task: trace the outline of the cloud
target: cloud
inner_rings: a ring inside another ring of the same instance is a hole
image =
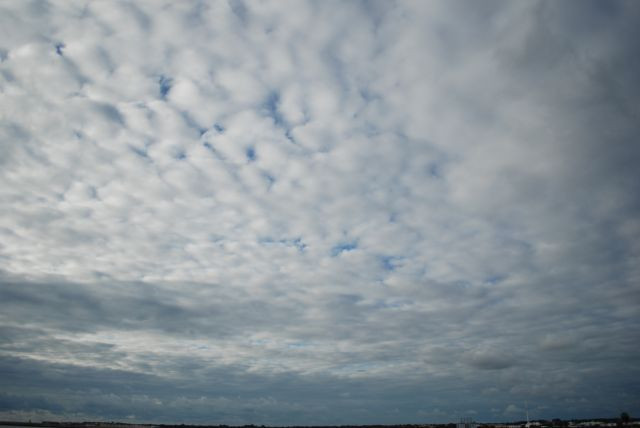
[[[474,367],[479,369],[488,370],[498,370],[505,369],[511,367],[514,363],[508,356],[498,355],[494,355],[490,353],[484,352],[480,352],[478,353],[474,353],[469,356],[469,364]]]
[[[632,2],[495,3],[431,2],[358,3],[266,2],[105,3],[3,3],[0,12],[0,118],[0,298],[6,304],[0,322],[0,354],[4,383],[0,404],[1,418],[88,419],[246,424],[418,423],[429,417],[448,422],[470,413],[480,420],[518,417],[514,402],[531,402],[532,417],[605,417],[622,405],[632,414],[639,392],[632,382],[640,370],[634,358],[639,319],[637,166],[640,155],[637,143],[638,6]]]

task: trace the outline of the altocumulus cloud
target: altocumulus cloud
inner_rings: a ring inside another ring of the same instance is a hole
[[[639,414],[640,250],[639,145],[640,3],[631,1],[430,2],[197,2],[3,1],[0,14],[0,419],[114,419],[164,422],[298,424],[390,423],[454,420],[468,414],[482,420],[519,419],[526,400],[534,417],[614,416],[622,410]]]

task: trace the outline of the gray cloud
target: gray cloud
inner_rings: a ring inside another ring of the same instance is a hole
[[[481,352],[479,353],[474,353],[468,357],[470,365],[477,368],[485,370],[499,370],[508,368],[514,365],[514,361],[511,360],[508,356],[500,355],[494,355],[490,353]]]

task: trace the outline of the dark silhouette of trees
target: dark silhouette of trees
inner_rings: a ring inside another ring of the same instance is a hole
[[[629,423],[630,419],[630,417],[628,413],[626,412],[622,412],[620,416],[620,419],[623,425],[627,425]]]

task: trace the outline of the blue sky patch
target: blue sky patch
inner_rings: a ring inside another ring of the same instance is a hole
[[[267,185],[270,190],[276,180],[274,176],[266,172],[261,175],[265,178],[266,182],[267,180]]]
[[[159,89],[160,95],[162,99],[165,99],[171,89],[173,83],[173,79],[169,77],[162,75],[161,75],[158,81],[159,85]]]
[[[344,242],[339,244],[335,246],[331,249],[331,255],[335,257],[345,252],[353,251],[353,250],[357,249],[358,246],[356,241],[352,241],[350,242]]]
[[[259,238],[258,243],[266,245],[278,245],[291,246],[296,248],[300,252],[304,252],[307,246],[300,237],[292,239],[276,239],[269,236]]]
[[[269,94],[264,104],[264,108],[268,116],[271,117],[275,125],[283,127],[287,125],[286,124],[284,118],[278,109],[280,101],[280,96],[278,92],[274,91]]]
[[[252,147],[250,147],[246,149],[246,157],[249,162],[251,162],[255,161],[257,157],[255,149]]]
[[[144,158],[148,160],[150,159],[147,152],[146,148],[144,149],[143,149],[130,145],[129,147],[133,153],[140,157]]]
[[[386,271],[394,271],[398,267],[401,260],[401,257],[393,256],[380,256],[380,258],[379,258],[382,268]]]
[[[428,172],[431,177],[438,179],[442,178],[442,170],[440,165],[436,162],[432,162],[428,167]]]

